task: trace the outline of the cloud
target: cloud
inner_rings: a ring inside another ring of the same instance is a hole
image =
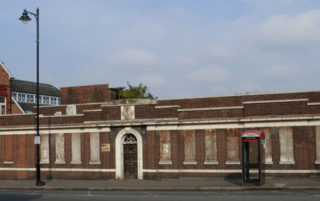
[[[303,73],[303,69],[299,66],[295,64],[277,64],[264,68],[260,73],[260,75],[264,77],[277,78],[281,78],[285,79],[286,78],[290,78],[302,75]]]
[[[153,88],[163,86],[165,82],[165,81],[160,75],[154,74],[142,74],[144,75],[140,75],[134,78],[134,81],[137,83],[141,83],[146,84],[149,88]]]
[[[230,44],[219,44],[215,43],[211,45],[204,48],[200,51],[201,58],[207,58],[223,60],[228,60],[236,57],[238,54],[236,49],[230,47]]]
[[[186,75],[186,78],[190,80],[197,81],[216,82],[220,81],[224,81],[230,78],[230,74],[226,69],[219,66],[213,65],[209,66],[208,66],[201,68]]]
[[[148,65],[152,65],[158,62],[158,57],[152,53],[146,50],[142,49],[127,49],[123,51],[112,56],[108,57],[108,60],[114,64],[127,65],[135,65],[133,66],[141,65],[143,66]]]
[[[310,47],[315,45],[315,43],[320,43],[320,10],[316,9],[294,16],[280,15],[271,17],[262,23],[257,29],[256,34],[257,40],[265,45],[269,46],[273,46],[280,47],[278,46],[287,47]]]
[[[237,89],[238,93],[243,94],[252,94],[261,93],[261,88],[258,82],[253,80],[241,80],[241,82],[237,87]]]

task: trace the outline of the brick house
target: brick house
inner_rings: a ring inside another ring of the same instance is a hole
[[[0,62],[0,115],[9,114],[18,114],[31,113],[33,112],[33,108],[36,104],[36,83],[28,81],[20,80],[15,79],[5,67],[3,63]],[[56,105],[60,104],[60,91],[55,87],[49,84],[39,83],[39,105]]]

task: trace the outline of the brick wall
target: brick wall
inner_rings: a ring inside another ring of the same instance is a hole
[[[61,103],[64,104],[70,104],[89,103],[100,102],[104,102],[108,100],[111,100],[116,97],[115,94],[116,92],[109,89],[108,84],[103,84],[105,85],[98,85],[82,86],[68,87],[64,87],[60,89],[61,97]]]
[[[205,150],[204,137],[205,129],[195,130],[196,158],[197,164],[193,165],[184,165],[184,131],[170,130],[171,140],[171,155],[172,165],[160,165],[160,140],[159,131],[151,131],[145,132],[145,127],[134,127],[134,129],[141,133],[143,144],[143,169],[179,169],[190,170],[194,169],[209,170],[226,170],[230,169],[241,170],[241,165],[226,165],[227,157],[226,141],[227,137],[227,129],[217,129],[217,154],[218,164],[214,165],[208,165],[204,164]],[[71,134],[64,132],[65,146],[65,164],[55,164],[55,137],[54,133],[49,135],[50,159],[50,163],[41,165],[42,168],[50,168],[54,169],[61,168],[73,169],[78,168],[91,169],[111,169],[115,168],[115,147],[114,143],[117,133],[124,127],[113,127],[110,132],[100,132],[100,146],[106,143],[110,143],[110,151],[100,153],[101,164],[89,165],[90,157],[90,133],[86,132],[81,133],[81,164],[71,164],[71,148],[72,144],[71,139]],[[273,165],[266,165],[267,169],[281,170],[290,169],[306,170],[320,168],[314,164],[315,156],[314,127],[294,127],[293,130],[295,164],[291,165],[285,165],[279,164],[280,149],[279,138],[279,129],[275,127],[271,129],[272,141]],[[0,167],[35,168],[35,147],[33,144],[33,139],[34,135],[13,135],[12,146],[5,146],[5,136],[0,136]],[[114,179],[114,172],[75,172],[43,171],[41,176],[45,177],[79,179]],[[145,173],[145,178],[156,178],[163,177],[167,178],[178,177],[216,177],[238,175],[240,174],[226,173],[221,174],[213,173],[194,173],[190,172],[180,173],[169,173],[159,172],[157,173]],[[34,171],[18,171],[6,172],[0,171],[0,179],[22,179],[34,177]],[[5,153],[12,152],[12,164],[5,164]],[[238,129],[239,133],[244,129]],[[239,137],[239,147],[240,145],[240,135]]]
[[[41,107],[40,111],[44,116],[40,118],[41,129],[49,132],[50,163],[41,166],[52,171],[43,171],[42,176],[46,177],[80,179],[115,179],[115,172],[90,172],[89,169],[115,169],[115,140],[118,133],[126,127],[132,128],[141,134],[143,146],[143,169],[160,171],[144,173],[144,178],[173,177],[208,177],[239,176],[239,173],[214,173],[205,171],[212,170],[241,170],[241,164],[226,164],[228,154],[227,143],[230,130],[238,136],[239,146],[239,158],[241,162],[241,152],[240,135],[245,129],[256,130],[269,127],[272,141],[272,156],[273,164],[266,165],[267,170],[318,170],[320,165],[315,164],[316,155],[315,126],[302,125],[298,123],[317,123],[320,106],[307,104],[319,102],[319,92],[309,92],[298,94],[276,94],[212,98],[208,98],[192,100],[174,100],[167,101],[159,100],[157,104],[147,104],[135,105],[135,119],[121,121],[121,104],[78,104],[77,109],[77,115],[50,116],[59,111],[65,114],[66,106]],[[19,115],[0,116],[0,167],[13,168],[34,168],[35,152],[33,142],[34,134],[30,134],[30,130],[23,130],[35,124],[35,114]],[[308,120],[291,120],[298,124],[291,125],[293,138],[294,164],[280,164],[279,126],[287,126],[288,120],[264,120],[271,115],[280,115],[294,117],[303,117],[314,115]],[[90,131],[86,128],[95,129],[100,135],[100,147],[104,144],[110,144],[110,151],[100,153],[101,164],[89,164],[90,158]],[[218,164],[204,164],[205,156],[205,137],[206,127],[211,127],[216,130],[217,158]],[[171,152],[171,158],[172,164],[160,164],[160,129],[164,125],[170,134]],[[185,146],[185,130],[191,130],[196,134],[194,139],[196,152],[195,157],[196,164],[184,164]],[[68,129],[81,134],[81,164],[71,164],[72,147],[71,136]],[[58,132],[64,134],[65,156],[65,164],[55,164],[55,139],[54,134]],[[34,178],[34,171],[0,171],[0,178],[8,179],[25,178]],[[254,128],[246,128],[244,122],[234,123],[234,117],[239,118],[253,116],[257,119],[262,118],[254,124]],[[236,103],[244,109],[225,109],[178,111],[182,108],[191,108],[232,106]],[[309,101],[254,103],[243,104],[243,101],[272,100],[273,97],[279,100],[308,98]],[[164,123],[166,118],[177,118],[174,125]],[[161,170],[188,170],[188,172],[161,172]],[[5,158],[12,157],[12,164],[5,164]],[[108,127],[111,132],[101,132],[102,127]],[[54,171],[58,168],[71,169],[68,171]],[[82,168],[88,171],[71,171],[76,168]],[[156,107],[167,105],[171,101],[172,107]],[[219,121],[217,123],[212,123],[206,119]],[[288,176],[288,174],[278,174],[274,176]],[[256,127],[258,123],[265,125],[260,127]],[[148,126],[155,127],[147,131]],[[13,139],[6,141],[6,136]],[[191,170],[202,170],[195,173]],[[148,122],[140,121],[148,118]]]

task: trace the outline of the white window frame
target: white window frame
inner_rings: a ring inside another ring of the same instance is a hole
[[[34,103],[35,95],[33,94],[27,94],[27,102],[30,103]],[[31,100],[33,101],[30,101]]]
[[[36,94],[26,93],[16,92],[12,92],[12,97],[15,101],[19,102],[36,103],[37,101],[37,96]],[[60,105],[61,99],[60,97],[52,96],[43,95],[39,95],[39,104],[54,105]],[[30,101],[30,96],[34,97],[31,99],[34,101]],[[44,101],[47,99],[47,102]],[[20,99],[19,101],[19,97],[20,95]]]
[[[0,96],[3,97],[4,97],[4,103],[0,103],[0,111],[1,113],[2,107],[3,105],[4,107],[5,111],[4,109],[4,114],[0,113],[0,116],[1,115],[5,115],[7,110],[6,105],[6,101],[7,103],[6,98],[5,96]]]
[[[12,92],[12,98],[17,101],[17,92]]]
[[[26,102],[26,94],[24,93],[17,93],[18,97],[17,95],[18,99],[17,97],[18,101],[19,102]],[[19,94],[21,98],[20,100],[19,98]]]

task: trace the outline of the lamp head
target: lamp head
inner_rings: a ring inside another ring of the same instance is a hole
[[[24,9],[22,16],[18,19],[20,20],[24,23],[26,23],[32,19],[30,18],[27,11],[25,10]]]

